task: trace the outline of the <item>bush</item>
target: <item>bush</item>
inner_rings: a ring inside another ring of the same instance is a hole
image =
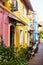
[[[13,47],[6,48],[6,46],[2,43],[4,42],[1,42],[0,49],[0,65],[14,65],[14,60],[16,56],[15,55]]]
[[[12,47],[6,47],[3,43],[3,41],[1,41],[0,46],[0,65],[27,65],[27,58],[30,58],[31,56],[30,50],[29,52],[28,50],[30,49],[26,48],[21,48],[18,52],[18,48]]]
[[[28,61],[26,60],[30,61],[29,60],[32,55],[30,49],[30,47],[26,47],[28,48],[21,48],[19,54],[19,55],[23,60]]]

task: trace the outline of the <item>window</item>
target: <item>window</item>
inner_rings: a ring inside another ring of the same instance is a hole
[[[14,7],[18,6],[17,5],[17,1],[15,0],[14,1]]]
[[[30,42],[30,34],[28,32],[27,36],[28,40],[28,46]]]
[[[17,0],[18,4],[18,10],[20,10],[20,0]]]
[[[20,29],[20,45],[22,45],[23,41],[23,31],[24,30]]]
[[[26,9],[23,3],[22,13],[24,18],[25,16],[26,18]]]
[[[17,0],[12,0],[12,6],[11,4],[12,10],[13,11],[17,11],[18,9],[18,4]]]
[[[25,43],[27,43],[27,31],[25,31]]]
[[[20,3],[19,2],[21,1],[17,0],[12,0],[12,6],[11,6],[13,11],[18,11],[20,8]]]

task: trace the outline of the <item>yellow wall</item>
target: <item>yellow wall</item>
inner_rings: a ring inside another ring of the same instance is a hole
[[[28,31],[28,26],[16,26],[15,29],[16,27],[16,32],[15,30],[16,34],[15,32],[16,38],[16,44],[15,45],[19,47],[20,45],[19,46],[20,40],[20,28],[24,29],[23,30],[23,39],[22,48],[24,46],[25,48],[28,44],[28,39],[26,37],[27,42],[25,44],[25,31],[27,30]],[[20,9],[17,11],[12,12],[15,14],[13,15],[15,15],[20,18],[20,19],[28,24],[28,18],[27,11],[28,9],[26,7],[26,17],[23,17],[22,12],[22,7],[24,3],[22,3],[24,2],[20,0]],[[5,6],[9,9],[11,10],[10,6],[11,7],[10,5],[12,3],[9,1],[5,3]],[[17,24],[19,25],[21,23]],[[27,33],[28,33],[29,32],[27,32]]]

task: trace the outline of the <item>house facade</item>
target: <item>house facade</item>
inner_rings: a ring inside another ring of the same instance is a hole
[[[28,17],[29,9],[33,11],[30,1],[23,0],[25,1],[21,0],[9,0],[5,2],[4,0],[0,0],[0,36],[4,37],[3,38],[4,43],[7,47],[10,46],[14,46],[14,45],[18,47],[27,47],[25,46],[29,45],[28,38],[29,40],[28,33]]]

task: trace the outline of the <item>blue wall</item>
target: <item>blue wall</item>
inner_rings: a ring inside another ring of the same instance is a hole
[[[37,17],[36,13],[34,13],[34,41],[38,40],[37,39],[37,35],[38,29]]]
[[[34,21],[34,42],[37,38],[36,39],[37,34],[37,23],[38,22]]]

